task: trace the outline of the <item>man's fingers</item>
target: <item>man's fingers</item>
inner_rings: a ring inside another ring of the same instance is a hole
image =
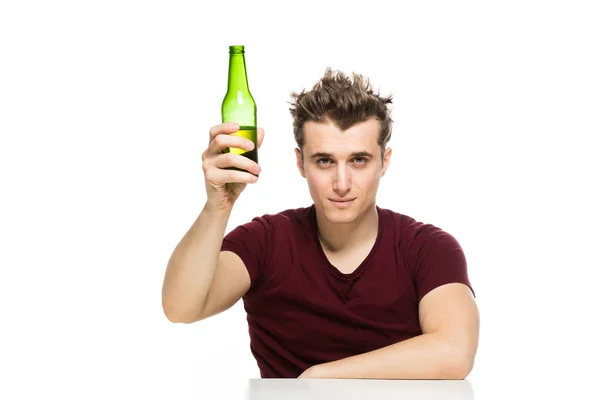
[[[219,135],[224,134],[229,135],[239,130],[240,126],[235,123],[224,123],[217,125],[213,126],[209,131],[209,145],[212,144],[214,139]],[[259,127],[257,130],[257,147],[260,148],[262,144],[264,137],[264,129]]]
[[[254,183],[258,181],[258,177],[250,173],[242,171],[220,169],[218,168],[212,168],[206,172],[206,179],[210,182],[212,182],[218,185],[229,183]]]
[[[209,132],[209,145],[217,135],[222,134],[230,134],[239,130],[239,125],[235,123],[223,123],[212,127]]]
[[[214,155],[221,154],[227,147],[241,149],[250,150],[254,148],[254,144],[252,141],[237,135],[218,134],[215,138],[210,144],[207,150],[209,154]]]
[[[230,167],[235,167],[242,170],[245,170],[256,175],[260,173],[261,168],[257,163],[243,156],[232,153],[226,153],[218,156],[214,159],[213,165],[218,168],[223,169]]]
[[[262,144],[264,137],[264,129],[262,128],[258,128],[257,131],[257,144],[258,148],[260,148]]]

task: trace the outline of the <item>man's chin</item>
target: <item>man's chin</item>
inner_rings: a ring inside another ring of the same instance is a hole
[[[326,219],[332,223],[340,223],[338,224],[350,223],[356,220],[357,216],[358,216],[356,210],[352,209],[338,209],[334,207],[326,207],[324,211],[325,211],[324,216]]]

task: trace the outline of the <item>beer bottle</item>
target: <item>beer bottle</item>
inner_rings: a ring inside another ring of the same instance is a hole
[[[240,129],[232,135],[241,136],[254,142],[254,149],[250,151],[244,149],[232,148],[225,149],[225,152],[231,152],[236,154],[240,154],[258,163],[257,138],[257,126],[256,117],[257,111],[256,104],[249,90],[245,60],[245,51],[244,46],[238,45],[233,46],[229,46],[229,63],[228,84],[227,91],[224,97],[221,108],[222,118],[222,122],[230,122],[237,123]],[[230,169],[240,170],[238,168],[232,167]]]

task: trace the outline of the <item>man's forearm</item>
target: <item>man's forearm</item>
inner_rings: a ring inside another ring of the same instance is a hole
[[[168,263],[163,285],[163,308],[165,313],[170,320],[184,322],[191,317],[200,313],[213,280],[219,259],[220,251],[230,212],[212,210],[206,206],[175,249]]]
[[[379,349],[370,352],[315,366],[308,371],[304,376],[310,378],[344,378],[367,379],[463,379],[469,374],[472,367],[472,361],[468,355],[462,354],[459,349],[454,348],[442,334],[435,332],[425,334]]]

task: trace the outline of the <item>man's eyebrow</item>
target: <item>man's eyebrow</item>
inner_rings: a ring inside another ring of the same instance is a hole
[[[329,153],[323,152],[318,152],[311,155],[311,159],[318,158],[333,158],[333,155]],[[355,152],[350,155],[353,157],[366,157],[373,158],[372,154],[366,151],[358,151],[360,152]]]
[[[361,152],[356,152],[351,155],[354,157],[358,157],[373,158],[373,155],[370,153],[366,151],[359,151]]]
[[[321,152],[316,152],[318,153],[313,153],[311,156],[312,159],[317,158],[330,158],[334,157],[329,153]]]

